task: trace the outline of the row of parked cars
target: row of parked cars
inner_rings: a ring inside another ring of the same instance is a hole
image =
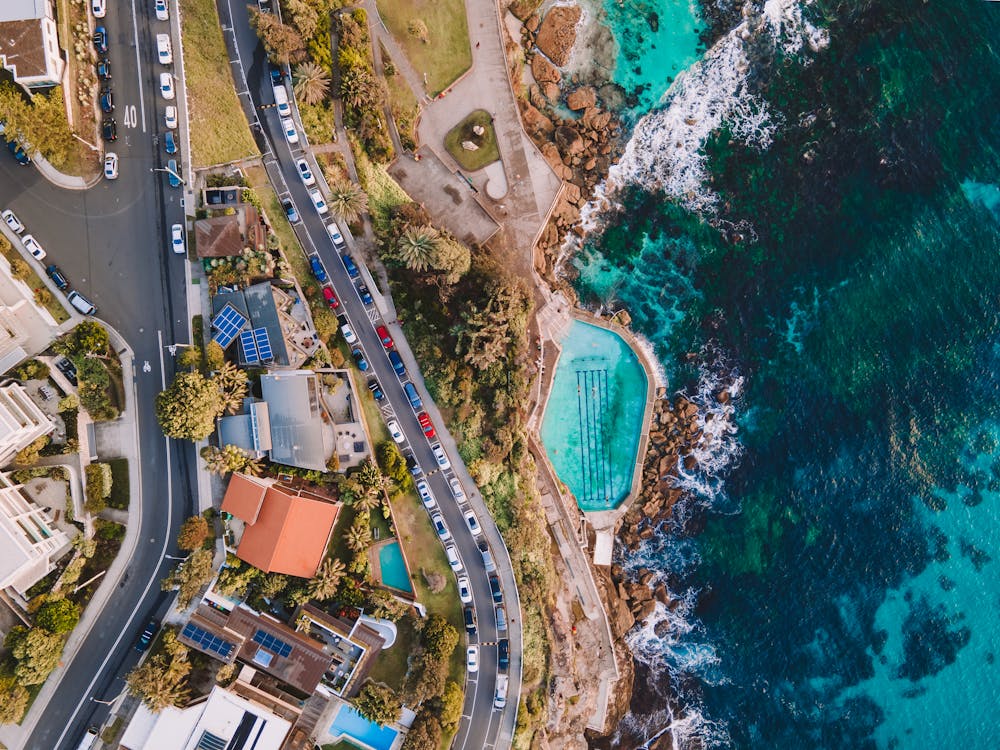
[[[59,290],[67,294],[67,298],[76,310],[85,315],[95,315],[96,307],[80,293],[70,289],[70,282],[55,264],[48,264],[45,268],[46,273]],[[25,226],[11,209],[6,209],[0,212],[0,217],[10,230],[18,236],[23,246],[32,257],[41,264],[47,254],[35,237],[31,234],[24,234]]]

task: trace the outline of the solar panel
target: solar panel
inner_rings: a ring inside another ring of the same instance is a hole
[[[260,361],[265,362],[269,362],[273,360],[273,354],[268,334],[267,329],[263,327],[258,327],[253,330],[254,339],[259,355]]]
[[[242,352],[243,360],[246,364],[256,364],[260,362],[261,358],[256,345],[253,331],[243,331],[240,335],[239,339]]]
[[[212,327],[216,329],[213,339],[225,350],[247,322],[247,318],[240,313],[230,304],[226,304],[215,317],[212,322]]]
[[[220,658],[226,659],[233,650],[234,645],[203,629],[189,622],[182,632],[182,636],[204,649],[218,654]]]
[[[225,750],[227,743],[225,740],[215,735],[208,731],[204,731],[196,747],[196,750]]]
[[[291,646],[278,638],[262,630],[257,630],[252,640],[272,652],[281,657],[288,657],[291,651]]]

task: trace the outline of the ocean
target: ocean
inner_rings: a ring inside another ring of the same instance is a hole
[[[666,733],[678,748],[1000,748],[1000,164],[1000,4],[978,0],[843,0],[679,3],[672,0],[607,1],[592,12],[603,17],[620,47],[613,76],[630,94],[630,144],[585,214],[586,236],[567,269],[585,305],[628,309],[635,330],[651,342],[674,391],[701,405],[706,437],[694,450],[699,467],[675,480],[687,491],[673,518],[635,555],[618,554],[625,570],[653,569],[682,604],[660,610],[627,638],[639,665],[634,706],[611,740],[614,747],[642,747]],[[723,388],[734,396],[725,404],[715,397]]]

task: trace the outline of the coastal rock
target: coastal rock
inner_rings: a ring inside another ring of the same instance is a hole
[[[588,171],[594,170],[597,164],[597,158],[591,158],[583,163],[583,168]]]
[[[724,389],[716,394],[716,401],[720,404],[725,404],[729,403],[731,396],[730,392]]]
[[[565,191],[564,195],[566,200],[573,205],[580,205],[582,197],[579,186],[569,182],[565,187]]]
[[[542,133],[546,134],[551,133],[556,129],[551,120],[535,107],[527,103],[524,107],[522,117],[525,128],[528,132],[538,134]]]
[[[544,84],[543,92],[549,103],[556,103],[560,96],[561,92],[558,85],[552,82]]]
[[[576,37],[576,27],[582,15],[581,9],[576,5],[553,7],[547,12],[540,26],[536,40],[536,46],[543,53],[558,67],[563,67],[568,63]]]
[[[590,86],[584,86],[575,90],[568,95],[566,101],[568,108],[575,111],[579,111],[596,106],[596,91]]]
[[[557,128],[554,133],[554,140],[560,152],[564,157],[569,156],[576,155],[582,152],[584,148],[584,142],[581,136],[573,127],[563,125]]]
[[[557,172],[562,165],[562,160],[557,146],[551,142],[545,142],[540,149],[543,157]]]
[[[551,83],[558,83],[561,79],[561,73],[558,68],[551,63],[545,56],[537,54],[533,56],[531,63],[531,70],[535,80],[538,84]]]
[[[537,31],[541,22],[541,20],[538,14],[535,13],[530,16],[524,21],[524,26],[528,31],[533,33]]]

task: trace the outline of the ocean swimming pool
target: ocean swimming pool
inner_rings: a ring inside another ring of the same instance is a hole
[[[381,578],[384,585],[403,591],[412,593],[412,586],[399,543],[395,541],[383,546],[379,551],[379,561],[381,572]]]
[[[330,728],[330,735],[335,738],[341,739],[347,739],[371,750],[390,750],[398,734],[397,730],[381,726],[365,718],[352,707],[345,704],[338,711]]]
[[[631,347],[616,332],[575,320],[561,342],[562,350],[545,410],[541,434],[546,453],[560,480],[567,485],[583,511],[602,511],[616,508],[629,493],[640,439],[648,383],[645,371]]]

